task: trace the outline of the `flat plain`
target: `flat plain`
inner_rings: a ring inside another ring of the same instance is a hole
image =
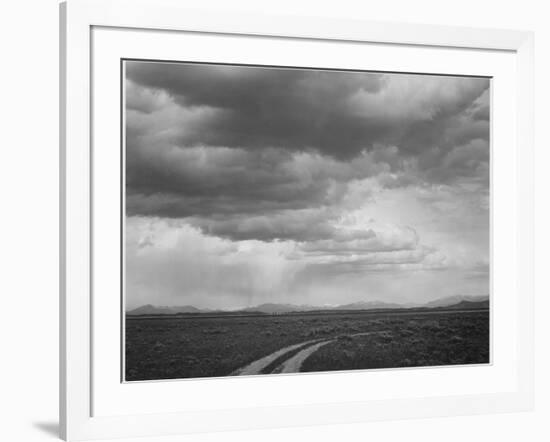
[[[489,309],[467,310],[434,309],[417,311],[403,310],[344,312],[310,312],[304,313],[245,315],[179,315],[126,317],[125,338],[125,381],[135,381],[301,372],[474,364],[486,364],[490,362]]]

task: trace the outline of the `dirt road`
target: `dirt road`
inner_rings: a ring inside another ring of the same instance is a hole
[[[318,342],[318,340],[311,340],[292,345],[279,350],[269,355],[255,361],[250,364],[235,371],[231,375],[237,376],[254,375],[261,374],[262,370],[278,358],[299,348]]]
[[[248,375],[254,375],[261,374],[266,367],[277,359],[288,355],[288,359],[275,368],[271,373],[295,373],[300,372],[302,365],[306,359],[322,347],[326,345],[338,341],[334,338],[321,341],[317,340],[312,340],[286,347],[255,361],[244,367],[235,371],[231,375],[241,376]],[[356,337],[384,333],[386,331],[378,331],[376,332],[366,332],[347,335],[350,337]],[[294,354],[292,353],[301,347],[301,350]]]

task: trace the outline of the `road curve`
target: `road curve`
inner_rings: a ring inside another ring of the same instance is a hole
[[[306,341],[286,347],[255,361],[246,366],[236,370],[230,374],[234,376],[256,375],[261,374],[262,370],[278,358],[296,349],[303,348],[301,350],[274,369],[271,373],[295,373],[300,372],[303,362],[310,356],[323,346],[336,341],[338,339],[333,338],[322,341],[318,339]],[[374,334],[383,333],[386,331],[377,331],[375,332],[365,332],[352,334],[347,336],[353,337],[364,336]]]
[[[320,348],[330,343],[334,342],[334,340],[326,340],[310,346],[302,350],[284,362],[274,370],[273,369],[272,373],[295,373],[299,372],[303,363],[308,357],[314,353]]]
[[[338,339],[330,339],[325,341],[319,342],[304,349],[300,351],[273,370],[272,373],[297,373],[301,371],[302,365],[306,359],[322,347],[328,344],[335,342]],[[354,337],[363,336],[380,333],[382,332],[363,332],[349,335],[350,337]]]
[[[319,340],[310,340],[286,347],[253,362],[246,366],[236,370],[230,374],[236,376],[255,375],[260,374],[263,369],[278,358],[289,352],[307,345],[312,344]]]

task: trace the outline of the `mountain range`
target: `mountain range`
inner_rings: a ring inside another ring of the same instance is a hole
[[[182,306],[155,306],[150,304],[144,305],[135,309],[128,311],[127,315],[137,316],[140,315],[160,315],[181,314],[220,313],[229,312],[233,314],[244,313],[253,313],[276,314],[297,312],[318,311],[340,311],[363,310],[390,309],[413,308],[440,308],[463,309],[480,309],[489,307],[489,296],[470,296],[456,295],[448,297],[441,298],[422,304],[406,303],[408,304],[390,303],[379,301],[363,301],[333,306],[328,306],[298,305],[279,303],[266,303],[251,307],[244,308],[237,310],[222,310],[200,309],[196,307],[188,305]]]

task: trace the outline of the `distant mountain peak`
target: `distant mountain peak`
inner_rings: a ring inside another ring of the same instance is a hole
[[[127,312],[128,315],[151,315],[166,314],[189,313],[200,313],[205,311],[201,310],[193,306],[188,305],[184,306],[155,306],[151,304],[147,304]]]
[[[277,314],[297,312],[341,310],[365,310],[388,309],[413,308],[489,308],[489,295],[476,296],[466,295],[455,295],[441,298],[422,304],[402,303],[404,304],[376,300],[352,302],[347,304],[314,306],[305,304],[297,305],[286,303],[263,303],[255,306],[233,310],[220,310],[200,309],[191,305],[177,306],[156,306],[151,304],[147,304],[127,312],[127,315],[135,316],[140,315],[168,315],[189,313],[193,313],[197,314],[202,313],[252,313]]]
[[[444,307],[449,306],[463,302],[481,302],[490,300],[488,295],[455,295],[436,299],[423,305],[426,307]]]

